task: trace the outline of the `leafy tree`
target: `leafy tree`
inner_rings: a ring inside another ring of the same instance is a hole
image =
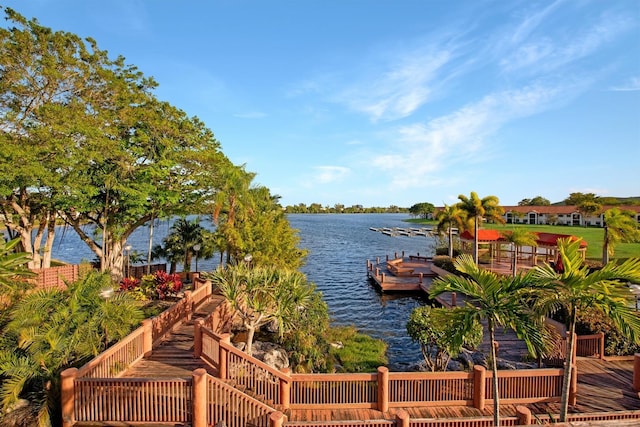
[[[103,297],[103,290],[112,288],[110,277],[92,272],[79,281],[69,285],[67,290],[40,290],[29,294],[16,304],[11,313],[11,319],[3,331],[0,347],[0,370],[4,378],[0,391],[0,396],[3,413],[21,398],[27,398],[37,416],[39,425],[60,425],[60,372],[70,367],[79,366],[105,349],[106,345],[123,338],[143,319],[139,306],[125,294],[115,294],[110,298]]]
[[[586,200],[581,202],[576,206],[578,210],[584,217],[597,215],[601,210],[602,206],[599,202]],[[585,220],[585,226],[587,225]]]
[[[466,217],[466,213],[456,205],[445,205],[444,208],[438,211],[435,219],[438,221],[437,228],[438,233],[442,233],[446,231],[448,238],[449,257],[453,259],[453,251],[454,247],[453,240],[453,229],[455,225],[460,230],[464,228]]]
[[[413,205],[409,208],[409,212],[413,215],[427,220],[429,214],[433,213],[435,211],[435,207],[433,204],[426,202],[418,203]]]
[[[523,199],[517,204],[520,206],[547,206],[551,205],[551,202],[547,199],[541,196],[537,196],[531,199],[525,198],[527,199]]]
[[[311,304],[314,286],[308,284],[304,275],[297,271],[264,267],[250,268],[242,263],[232,266],[220,267],[213,272],[207,274],[213,285],[218,287],[228,303],[233,308],[235,313],[240,317],[247,332],[246,353],[251,354],[254,335],[256,330],[262,326],[272,321],[277,321],[281,336],[296,327],[295,319],[300,318],[294,313],[298,310],[304,310]]]
[[[420,344],[423,357],[428,368],[432,371],[445,371],[452,356],[458,355],[464,347],[475,347],[481,343],[482,337],[482,325],[474,319],[469,329],[459,328],[454,322],[458,313],[448,312],[452,310],[458,312],[459,308],[433,308],[426,305],[413,310],[406,325],[407,332],[413,341]]]
[[[465,276],[451,275],[437,278],[433,281],[429,298],[434,298],[445,292],[454,292],[465,296],[465,305],[456,310],[450,311],[452,322],[456,326],[453,330],[458,330],[468,334],[476,323],[485,321],[490,338],[491,350],[491,366],[493,377],[494,426],[500,426],[499,405],[499,389],[497,371],[497,357],[495,347],[495,333],[497,327],[508,327],[515,331],[518,337],[523,339],[532,353],[537,353],[545,344],[544,328],[541,327],[540,316],[532,311],[530,301],[533,291],[528,276],[521,274],[512,278],[499,275],[491,271],[479,268],[471,256],[464,254],[456,258],[455,265],[457,270]]]
[[[523,228],[515,228],[509,232],[504,233],[503,236],[513,247],[512,267],[512,274],[515,278],[517,274],[517,261],[519,253],[519,249],[523,246],[537,246],[537,236],[535,233]]]
[[[474,245],[473,250],[473,258],[476,263],[478,262],[478,230],[481,221],[486,220],[492,221],[500,223],[504,223],[504,210],[499,204],[499,199],[495,196],[487,196],[481,199],[478,196],[476,192],[471,192],[469,197],[460,194],[458,198],[460,201],[456,206],[465,212],[468,220],[473,224]]]
[[[570,194],[563,202],[567,205],[579,205],[584,202],[599,202],[599,198],[596,194],[592,193],[587,193],[575,192]]]
[[[554,312],[562,308],[568,313],[567,322],[567,356],[564,371],[560,421],[565,422],[567,417],[569,389],[574,360],[573,355],[575,344],[576,321],[578,313],[590,308],[596,308],[612,320],[622,333],[636,343],[640,343],[640,319],[633,309],[633,299],[626,282],[640,283],[640,258],[632,258],[619,265],[612,263],[606,264],[602,269],[593,271],[585,264],[579,251],[580,240],[558,239],[558,248],[564,268],[563,273],[558,273],[550,265],[538,266],[531,270],[532,278],[537,281],[536,287],[547,291],[540,293],[537,302],[541,311]]]
[[[609,257],[614,255],[614,249],[617,244],[623,242],[632,242],[640,240],[640,230],[633,211],[622,210],[618,208],[610,208],[604,214],[604,236],[602,258],[603,265],[609,263]]]

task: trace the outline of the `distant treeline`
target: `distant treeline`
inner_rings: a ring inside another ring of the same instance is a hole
[[[353,205],[348,207],[341,204],[337,204],[333,206],[324,206],[318,203],[313,203],[309,205],[302,203],[299,204],[286,206],[285,211],[287,213],[307,213],[311,214],[332,213],[409,213],[409,208],[394,206],[394,205],[387,207],[365,207],[361,205]]]

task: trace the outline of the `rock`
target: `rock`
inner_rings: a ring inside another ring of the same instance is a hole
[[[252,350],[252,356],[272,367],[279,370],[283,368],[288,368],[290,365],[287,353],[285,349],[273,343],[257,341],[253,343]]]
[[[342,342],[338,341],[338,342],[333,343],[329,344],[331,345],[331,347],[338,349],[342,349],[344,346]]]
[[[277,333],[279,330],[279,323],[277,319],[274,319],[262,327],[262,329],[270,333]]]
[[[465,370],[465,366],[461,363],[457,361],[452,359],[453,360],[450,360],[447,366],[447,371],[463,371]]]

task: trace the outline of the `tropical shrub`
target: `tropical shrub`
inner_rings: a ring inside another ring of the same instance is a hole
[[[640,347],[624,337],[619,329],[602,311],[595,308],[590,308],[578,314],[576,326],[576,333],[579,335],[587,335],[596,334],[601,332],[605,334],[605,355],[610,356],[617,356],[632,355],[640,351]]]
[[[142,300],[163,300],[170,296],[174,296],[183,289],[183,284],[178,274],[169,274],[160,270],[152,274],[143,276],[142,280],[130,277],[121,279],[120,283],[119,290],[125,292],[130,293],[135,299]]]

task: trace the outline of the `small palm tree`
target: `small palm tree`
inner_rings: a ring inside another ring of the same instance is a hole
[[[456,206],[466,213],[467,219],[473,223],[474,244],[473,251],[473,259],[476,264],[478,263],[478,231],[481,221],[485,220],[489,220],[500,223],[504,223],[504,209],[500,206],[498,197],[494,196],[487,196],[481,199],[478,196],[476,192],[471,192],[469,198],[462,194],[458,196],[460,201]]]
[[[640,229],[635,219],[635,215],[632,211],[622,210],[618,208],[611,208],[604,213],[604,236],[602,258],[602,264],[608,264],[610,256],[614,256],[614,249],[617,244],[623,242],[631,242],[640,240]]]
[[[470,255],[464,254],[456,258],[454,265],[465,276],[451,275],[437,278],[433,282],[430,293],[431,299],[445,292],[454,292],[465,296],[465,305],[449,313],[456,318],[455,324],[467,334],[476,322],[485,321],[490,338],[491,350],[491,367],[493,375],[494,424],[498,427],[500,422],[499,409],[499,396],[495,331],[499,327],[508,327],[515,331],[518,337],[524,340],[532,354],[537,353],[537,349],[543,348],[545,344],[544,328],[541,327],[540,317],[532,311],[530,301],[534,291],[527,275],[521,275],[511,278],[499,275],[489,270],[480,269]]]
[[[465,212],[456,205],[445,205],[444,208],[438,211],[435,218],[438,221],[437,228],[438,233],[446,232],[448,236],[449,253],[449,257],[453,259],[453,251],[454,247],[453,242],[453,227],[457,226],[459,230],[463,228],[466,219]]]
[[[564,268],[564,272],[558,273],[551,265],[537,266],[529,272],[537,283],[537,288],[546,290],[539,295],[537,302],[540,311],[553,312],[563,308],[568,312],[567,343],[567,355],[563,380],[560,421],[566,421],[571,373],[574,363],[573,354],[576,343],[574,338],[577,314],[587,308],[595,308],[611,319],[624,335],[640,344],[640,319],[632,307],[633,297],[629,290],[627,282],[640,283],[640,258],[632,258],[619,265],[612,263],[606,264],[601,270],[591,271],[585,263],[579,251],[580,240],[558,239],[558,248]]]
[[[517,274],[517,261],[519,253],[519,249],[523,246],[537,246],[537,235],[533,232],[528,231],[524,228],[515,228],[510,232],[504,233],[503,236],[508,242],[510,242],[513,248],[512,271],[512,275],[515,277]]]

